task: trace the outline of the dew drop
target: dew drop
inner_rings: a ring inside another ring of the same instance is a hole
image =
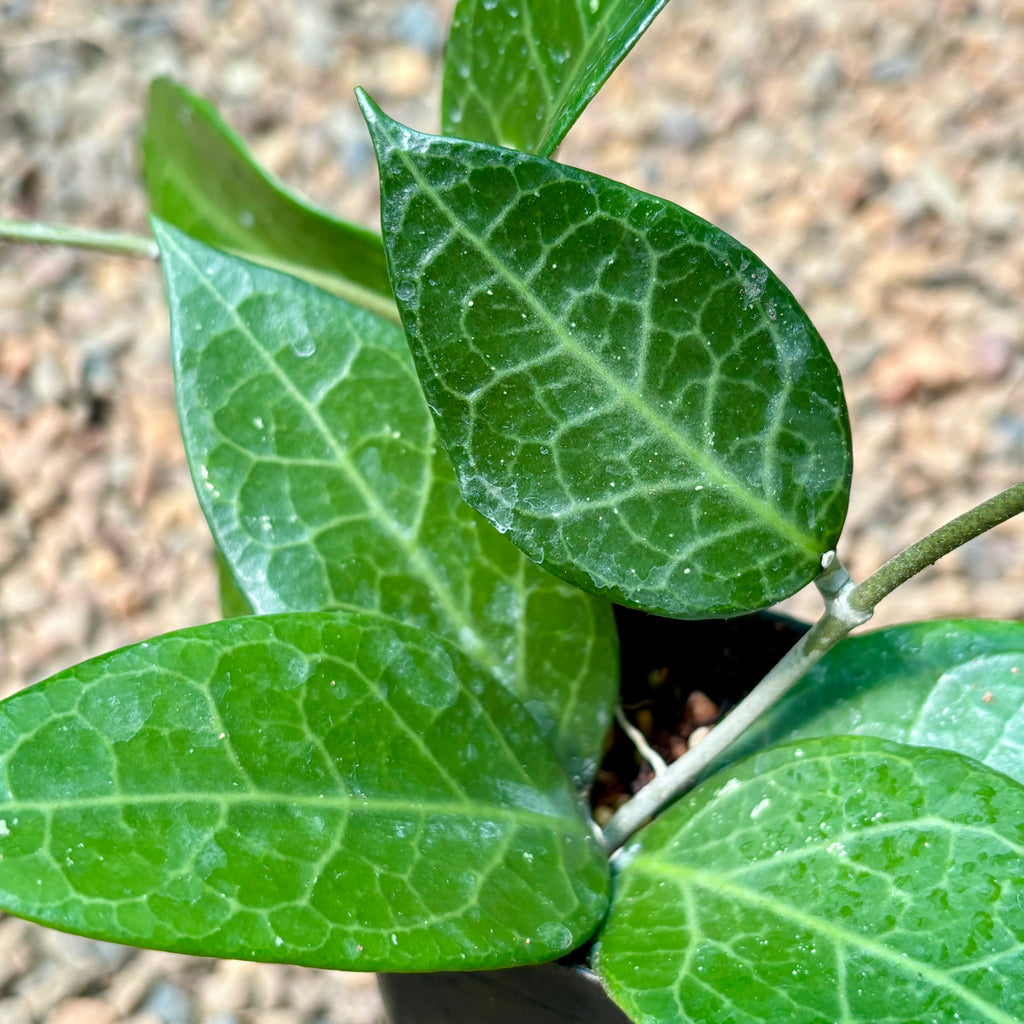
[[[550,947],[561,950],[568,949],[572,943],[572,935],[568,928],[559,922],[554,921],[541,924],[537,930],[537,938]]]
[[[411,280],[407,278],[399,282],[395,290],[396,297],[403,301],[408,301],[415,297],[416,291],[415,283]]]
[[[305,358],[313,355],[316,350],[316,343],[314,338],[308,332],[300,336],[290,340],[290,346],[295,355],[301,358]]]

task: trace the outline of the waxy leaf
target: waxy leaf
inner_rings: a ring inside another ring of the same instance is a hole
[[[622,61],[668,0],[458,0],[445,53],[442,105],[443,133],[549,156],[617,65]]]
[[[195,238],[300,276],[384,315],[395,316],[381,240],[375,233],[336,219],[287,190],[255,163],[242,141],[221,119],[213,106],[167,78],[156,78],[151,87],[143,142],[145,182],[154,214]]]
[[[759,259],[722,231],[672,204],[601,177],[510,150],[414,133],[389,119],[362,96],[381,171],[384,233],[392,281],[421,382],[466,500],[551,572],[618,602],[681,618],[736,614],[770,605],[805,585],[820,571],[820,556],[834,546],[845,517],[851,465],[849,429],[838,372],[823,343],[792,296]]]
[[[617,689],[617,639],[610,608],[540,570],[462,501],[424,400],[400,328],[301,281],[208,248],[161,223],[154,222],[168,288],[179,416],[197,494],[220,550],[248,603],[258,613],[349,607],[377,610],[446,636],[516,693],[535,714],[571,774],[584,786],[596,770]]]
[[[221,612],[224,618],[234,618],[252,614],[253,610],[247,599],[235,580],[227,563],[222,554],[218,551],[216,555]]]
[[[962,619],[912,623],[846,638],[824,657],[784,699],[756,723],[728,752],[730,760],[781,741],[835,735],[874,736],[914,745],[954,750],[972,757],[1024,783],[1024,623]]]
[[[642,832],[618,860],[610,918],[599,939],[597,967],[614,999],[640,1024],[699,1024],[727,1020],[745,1024],[871,1024],[937,1021],[1018,1023],[1024,1016],[1024,902],[1020,899],[1024,862],[1024,787],[979,763],[951,752],[904,746],[875,739],[843,737],[772,748],[707,781]]]
[[[429,970],[514,965],[557,957],[589,935],[606,907],[607,863],[571,786],[527,711],[501,686],[441,639],[376,615],[314,613],[228,620],[171,634],[80,664],[0,704],[0,907],[21,916],[80,934],[181,952],[359,970]]]

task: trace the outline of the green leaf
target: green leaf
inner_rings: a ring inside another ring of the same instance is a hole
[[[223,618],[234,618],[253,614],[253,610],[246,597],[234,579],[229,566],[222,554],[217,550],[216,557],[220,603]]]
[[[805,585],[819,572],[821,555],[834,546],[845,517],[851,465],[849,429],[838,371],[816,331],[789,292],[758,258],[720,230],[672,204],[592,174],[503,149],[414,133],[389,119],[362,96],[381,171],[384,233],[393,285],[421,381],[465,498],[534,559],[572,583],[620,602],[682,619],[734,614],[770,605]]]
[[[443,133],[550,156],[604,82],[631,49],[668,0],[477,0],[458,0],[445,53],[442,105]]]
[[[196,238],[306,279],[393,319],[395,315],[381,240],[374,232],[338,220],[293,194],[258,166],[236,134],[222,121],[214,107],[166,77],[152,82],[143,142],[145,182],[154,214]]]
[[[731,761],[780,741],[835,735],[873,736],[914,745],[955,750],[972,757],[1024,784],[1024,761],[1020,738],[1024,733],[1024,623],[960,619],[905,624],[845,639],[816,664],[784,700],[763,716],[727,753]]]
[[[259,613],[345,607],[376,609],[454,640],[477,663],[493,673],[528,705],[581,787],[593,777],[609,722],[617,684],[617,639],[610,609],[540,570],[462,502],[418,384],[401,329],[306,283],[208,248],[155,221],[168,288],[179,416],[196,491],[216,541],[250,606]]]
[[[588,936],[606,908],[607,864],[579,801],[528,713],[498,684],[441,639],[375,615],[313,613],[223,621],[163,636],[78,665],[0,704],[0,904],[11,913],[85,935],[182,952],[360,970],[430,970],[513,965],[555,958]]]
[[[597,965],[608,989],[633,1020],[645,1024],[697,1024],[726,1020],[742,1024],[880,1024],[886,1022],[961,1021],[1017,1024],[1024,1016],[1024,909],[1019,881],[1024,873],[1024,787],[960,754],[847,736],[773,748],[708,781],[641,833],[618,861],[610,918],[598,942]]]

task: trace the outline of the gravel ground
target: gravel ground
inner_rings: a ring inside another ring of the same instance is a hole
[[[841,552],[857,579],[921,533],[1020,478],[1024,452],[1024,4],[1019,0],[872,0],[854,5],[791,0],[678,2],[669,7],[566,140],[559,158],[670,198],[729,229],[767,260],[804,303],[834,352],[848,387],[857,459],[850,517]],[[161,283],[155,266],[130,260],[0,244],[0,696],[100,651],[218,615],[210,544],[191,491],[176,430]],[[136,168],[145,86],[156,73],[171,73],[216,102],[268,167],[330,209],[371,224],[377,207],[370,151],[350,90],[360,83],[394,116],[429,131],[436,125],[438,65],[451,0],[315,0],[291,12],[269,0],[89,3],[0,0],[0,214],[143,232],[146,207]],[[101,1024],[128,1019],[139,1024],[367,1024],[381,1019],[372,978],[133,952],[57,934],[8,918],[0,921],[0,1022]],[[876,623],[958,613],[1024,619],[1024,521],[1016,521],[972,543],[887,600]],[[790,600],[789,609],[811,616],[818,607],[813,592]]]

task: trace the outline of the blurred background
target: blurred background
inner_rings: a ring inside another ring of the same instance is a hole
[[[803,0],[673,0],[571,132],[558,158],[671,199],[726,228],[765,259],[798,296],[832,349],[848,388],[856,464],[850,515],[840,552],[858,580],[903,545],[1024,476],[1024,2],[1017,0],[865,0],[857,5]],[[188,479],[177,429],[168,357],[167,318],[158,266],[141,261],[0,243],[0,697],[92,654],[219,615],[210,543]],[[378,214],[371,148],[351,92],[359,83],[399,121],[436,131],[440,65],[452,0],[314,0],[290,7],[270,0],[181,0],[105,3],[59,0],[0,0],[0,216],[145,232],[147,203],[139,181],[139,142],[148,81],[167,72],[215,103],[266,167],[334,213],[371,225]],[[0,916],[0,1023],[19,1024],[371,1024],[382,1020],[373,978],[137,952],[62,935]],[[1024,518],[967,545],[885,601],[873,624],[950,615],[1024,618]],[[819,604],[813,589],[785,603],[794,614],[816,616]]]

